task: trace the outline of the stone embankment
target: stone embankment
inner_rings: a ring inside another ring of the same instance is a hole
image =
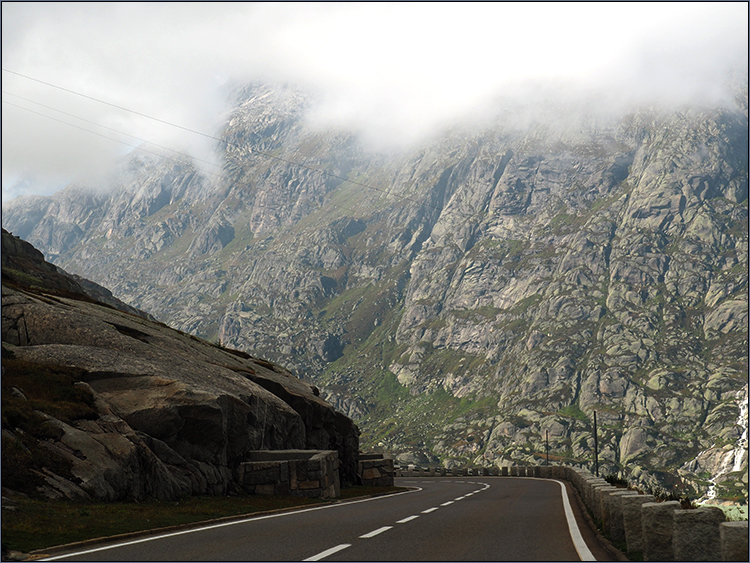
[[[507,476],[565,480],[571,484],[596,525],[609,540],[634,560],[659,561],[748,561],[748,521],[727,522],[723,511],[717,507],[706,507],[686,509],[677,501],[657,502],[654,496],[616,487],[583,469],[564,466],[514,466],[510,467],[475,467],[446,469],[441,467],[396,468],[396,476],[442,477],[455,476]]]

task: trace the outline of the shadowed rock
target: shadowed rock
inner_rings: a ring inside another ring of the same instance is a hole
[[[155,497],[166,500],[189,494],[226,494],[239,488],[232,473],[250,451],[266,449],[337,449],[344,464],[357,468],[358,431],[350,419],[338,414],[307,385],[280,367],[237,351],[227,350],[157,323],[87,299],[81,288],[4,231],[3,278],[5,283],[5,263],[23,267],[23,259],[13,260],[13,252],[20,248],[38,264],[33,272],[38,282],[50,281],[50,288],[23,286],[24,275],[17,275],[12,286],[2,288],[2,329],[4,376],[15,369],[51,366],[76,371],[80,380],[77,385],[92,396],[96,415],[64,421],[44,412],[42,449],[70,466],[63,476],[46,467],[37,472],[44,480],[44,493],[51,497],[114,499]],[[9,427],[10,440],[19,432]]]

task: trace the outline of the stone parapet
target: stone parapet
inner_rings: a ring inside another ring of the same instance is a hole
[[[617,490],[616,487],[609,485],[600,485],[596,484],[593,491],[594,495],[592,515],[596,523],[603,529],[605,518],[605,495],[606,495]]]
[[[681,504],[676,501],[645,503],[641,505],[643,548],[643,561],[674,561],[673,535],[674,529],[674,512],[681,509]]]
[[[642,505],[648,502],[655,502],[655,497],[652,495],[630,495],[622,498],[623,523],[624,527],[627,550],[628,553],[641,554],[643,550],[643,537],[641,515],[641,509]]]
[[[720,541],[722,561],[748,561],[748,554],[749,550],[748,539],[748,521],[742,521],[738,522],[723,522],[719,524]]]
[[[697,509],[685,510],[676,510],[673,514],[674,523],[673,540],[674,557],[676,561],[714,561],[721,552],[720,531],[720,524],[725,521],[725,515],[722,509],[717,507],[702,507]],[[747,560],[747,551],[744,558]]]
[[[623,497],[638,496],[638,492],[626,490],[621,490],[609,494],[609,510],[608,533],[610,538],[616,545],[626,549],[626,539],[624,526],[623,509]]]
[[[380,459],[371,457],[368,459],[360,460],[358,464],[358,474],[361,480],[362,485],[369,486],[393,486],[395,473],[393,459],[384,459],[381,455]]]
[[[339,498],[340,492],[338,452],[333,450],[276,450],[251,452],[248,456],[251,460],[239,464],[237,471],[237,478],[244,491],[250,494],[269,495],[286,495],[325,498]]]

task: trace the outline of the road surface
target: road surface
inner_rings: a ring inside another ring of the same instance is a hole
[[[455,478],[397,478],[395,484],[415,488],[405,493],[310,508],[189,529],[167,534],[159,534],[54,555],[44,560],[109,561],[573,561],[610,558],[581,518],[577,503],[572,499],[567,518],[561,483],[553,480],[505,477],[461,477]]]

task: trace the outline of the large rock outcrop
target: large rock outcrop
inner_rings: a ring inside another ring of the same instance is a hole
[[[34,432],[42,450],[60,462],[61,474],[48,464],[32,468],[44,481],[40,486],[49,496],[114,500],[151,497],[167,500],[190,494],[224,494],[237,490],[236,470],[252,449],[337,449],[343,465],[342,480],[353,483],[355,475],[346,473],[346,467],[356,469],[359,433],[355,425],[318,396],[318,391],[277,365],[209,343],[141,317],[95,302],[68,278],[7,232],[3,232],[2,342],[3,352],[4,412],[7,380],[15,385],[8,388],[8,416],[3,418],[3,452],[27,448]],[[60,400],[47,409],[39,407],[42,394],[34,380],[45,370],[75,374],[73,384],[89,408],[77,411]],[[6,281],[6,264],[23,267],[21,258],[32,259],[48,284],[24,285],[29,275],[15,268]],[[36,427],[18,413],[25,408],[40,420]]]

